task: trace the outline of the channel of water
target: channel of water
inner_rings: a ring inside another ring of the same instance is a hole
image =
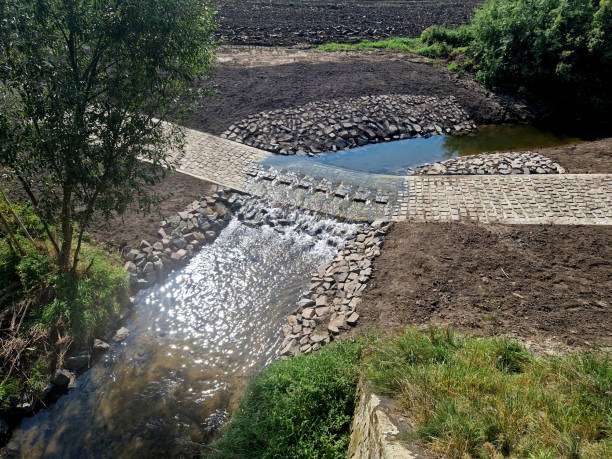
[[[234,218],[213,244],[204,247],[185,268],[175,272],[163,283],[140,293],[135,299],[135,307],[126,325],[131,334],[124,343],[113,345],[103,360],[77,379],[78,386],[32,418],[25,418],[7,446],[9,457],[81,458],[86,457],[173,457],[190,454],[195,443],[205,443],[231,410],[249,375],[276,357],[281,340],[280,328],[286,315],[292,312],[299,295],[318,266],[329,261],[357,229],[357,225],[319,217],[305,212],[264,206],[250,199],[244,212],[251,215],[251,225]]]
[[[330,170],[340,177],[355,181],[351,175],[358,174],[362,176],[369,174],[398,175],[406,175],[413,169],[426,163],[442,161],[459,156],[465,156],[497,151],[518,151],[558,146],[581,142],[579,138],[558,134],[548,130],[528,125],[497,125],[479,127],[476,133],[468,135],[438,135],[427,138],[417,138],[371,144],[333,153],[325,153],[312,157],[288,156],[274,156],[266,159],[265,165],[292,170],[313,176],[330,176]],[[369,182],[375,180],[368,177]],[[358,179],[363,182],[363,178]]]

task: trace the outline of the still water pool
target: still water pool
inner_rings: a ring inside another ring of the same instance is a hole
[[[457,136],[445,135],[437,135],[426,139],[422,138],[409,139],[368,145],[334,153],[326,153],[313,157],[293,157],[275,156],[266,160],[265,164],[282,168],[286,167],[303,173],[315,175],[316,165],[320,165],[352,171],[364,172],[374,174],[403,175],[422,164],[445,160],[454,157],[497,151],[518,151],[564,145],[579,142],[578,138],[556,134],[550,131],[526,125],[481,126],[476,134]]]

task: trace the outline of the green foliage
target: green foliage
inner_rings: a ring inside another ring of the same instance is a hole
[[[225,435],[215,446],[221,449],[223,457],[249,458],[345,458],[348,446],[350,425],[354,409],[354,395],[359,372],[358,360],[361,345],[346,341],[342,341],[330,345],[315,353],[285,360],[279,360],[266,367],[259,376],[250,383],[240,404],[239,410],[234,416]]]
[[[482,9],[477,12],[472,25],[474,37],[474,53],[479,69],[477,75],[481,82],[493,89],[518,93],[533,100],[544,102],[551,112],[560,109],[570,109],[577,115],[607,116],[612,99],[612,0],[489,0]]]
[[[434,329],[427,336],[409,328],[401,337],[383,338],[374,343],[367,359],[368,373],[376,389],[396,398],[417,423],[416,438],[428,445],[432,452],[451,457],[491,457],[497,455],[520,457],[608,457],[612,447],[610,436],[612,405],[612,371],[608,353],[573,354],[561,357],[536,358],[517,343],[507,340],[468,338],[457,338],[445,330]]]
[[[58,275],[54,286],[55,298],[52,302],[40,308],[34,316],[45,326],[51,326],[62,319],[69,324],[73,338],[78,344],[86,344],[91,337],[105,328],[118,312],[122,302],[127,300],[129,289],[129,279],[125,270],[107,253],[101,250],[85,247],[83,251],[83,257],[86,262],[93,261],[87,273],[80,275],[76,283],[69,273]]]
[[[460,47],[466,46],[470,43],[471,36],[468,28],[464,27],[456,30],[439,27],[432,27],[423,32],[420,38],[395,38],[377,41],[365,41],[353,44],[330,43],[321,45],[316,49],[323,51],[340,51],[359,50],[380,49],[387,50],[404,51],[422,55],[434,59],[448,57]]]
[[[19,174],[23,185],[36,195],[35,204],[48,225],[56,225],[61,233],[58,263],[61,271],[72,269],[71,258],[78,259],[78,250],[72,251],[73,233],[77,225],[84,230],[97,217],[110,218],[125,211],[128,205],[135,202],[145,211],[158,200],[153,187],[177,162],[168,154],[182,147],[183,131],[177,126],[162,123],[181,112],[185,101],[200,96],[195,83],[211,71],[214,59],[214,11],[207,0],[36,0],[6,0],[0,3],[0,163]]]
[[[20,380],[14,377],[10,377],[0,385],[0,407],[4,409],[10,408],[11,404],[14,400],[18,399],[22,392],[22,385]],[[3,382],[5,376],[0,372],[0,377]]]
[[[4,239],[0,239],[0,285],[7,286],[19,281],[19,279],[16,268],[21,258],[9,247],[8,241]]]
[[[16,267],[16,272],[20,280],[22,288],[27,292],[37,288],[44,288],[52,280],[52,276],[55,266],[53,259],[46,253],[29,244],[25,246],[26,254],[20,260]]]

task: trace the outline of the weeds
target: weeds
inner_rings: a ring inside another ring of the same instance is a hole
[[[540,358],[534,356],[516,342],[503,339],[458,338],[447,330],[435,329],[426,335],[409,328],[401,337],[383,338],[374,344],[368,356],[367,371],[376,389],[393,396],[404,406],[417,423],[415,438],[424,443],[435,453],[453,457],[489,457],[506,456],[540,458],[549,457],[609,457],[612,445],[609,435],[612,409],[612,373],[608,353],[592,353]]]
[[[0,227],[0,403],[6,409],[19,399],[31,401],[45,389],[58,361],[71,345],[87,347],[96,335],[104,330],[116,315],[122,302],[127,302],[128,286],[128,277],[118,257],[96,248],[86,243],[82,249],[81,258],[75,277],[58,274],[56,265],[44,238],[44,229],[28,205],[13,205],[13,212],[6,212],[8,226]],[[1,231],[10,232],[14,241],[18,241],[21,251],[15,250]],[[35,236],[37,240],[30,240],[23,231]],[[25,230],[18,225],[17,218],[23,223]]]
[[[221,449],[220,457],[251,458],[273,458],[280,457],[303,458],[345,458],[348,446],[350,425],[354,409],[354,393],[359,373],[358,358],[362,345],[346,341],[342,341],[327,346],[316,353],[274,362],[249,384],[238,411],[234,416],[225,435],[214,447]]]

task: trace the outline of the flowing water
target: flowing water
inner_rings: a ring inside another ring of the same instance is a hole
[[[558,146],[579,142],[578,138],[556,134],[551,131],[527,125],[481,126],[475,134],[457,136],[449,135],[438,135],[427,138],[418,138],[373,144],[332,153],[326,153],[312,157],[293,157],[277,156],[271,157],[264,162],[267,165],[279,168],[285,168],[314,176],[320,176],[325,167],[344,175],[341,171],[351,171],[351,173],[360,173],[395,175],[405,175],[411,170],[423,164],[446,160],[455,157],[497,151],[518,151]]]
[[[135,308],[126,325],[131,334],[124,343],[113,345],[103,360],[77,379],[77,388],[60,398],[56,404],[23,421],[21,427],[15,431],[7,449],[10,455],[16,457],[80,458],[85,457],[172,457],[186,453],[191,445],[208,441],[211,430],[224,421],[248,375],[276,357],[281,340],[280,327],[286,315],[293,311],[300,292],[308,285],[312,271],[335,255],[346,239],[356,231],[357,225],[319,218],[305,213],[261,206],[250,202],[251,215],[273,216],[252,227],[234,218],[213,244],[204,247],[186,267],[174,273],[162,284],[140,293],[135,300]]]

